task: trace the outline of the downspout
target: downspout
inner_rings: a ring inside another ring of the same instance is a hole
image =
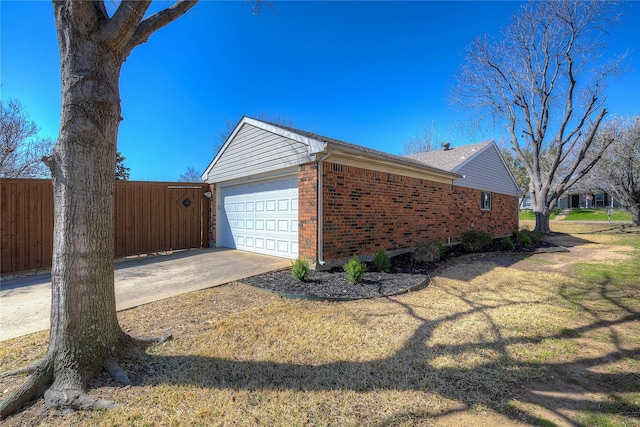
[[[317,216],[318,220],[317,231],[317,239],[318,249],[317,248],[318,263],[322,266],[326,264],[323,258],[323,186],[323,172],[322,163],[328,158],[332,155],[332,149],[329,149],[326,155],[321,158],[318,162],[318,183],[317,206]]]

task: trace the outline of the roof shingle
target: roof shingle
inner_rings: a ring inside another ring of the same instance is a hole
[[[492,143],[491,141],[486,141],[480,143],[451,148],[447,150],[441,150],[425,152],[410,155],[406,157],[422,162],[430,166],[453,172],[467,160],[488,145]]]

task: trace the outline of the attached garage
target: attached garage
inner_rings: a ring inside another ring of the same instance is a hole
[[[292,259],[299,257],[299,205],[298,182],[299,165],[317,160],[316,153],[324,148],[324,144],[293,132],[265,122],[246,117],[241,120],[204,173],[203,178],[210,185],[211,195],[211,217],[210,245],[231,248]]]
[[[221,188],[222,209],[221,222],[220,245],[224,247],[233,248],[294,259],[298,257],[298,190],[297,175],[230,186]]]
[[[316,269],[341,265],[355,254],[367,260],[382,248],[390,254],[405,252],[421,242],[436,241],[443,243],[456,243],[465,231],[473,228],[488,231],[494,236],[509,235],[518,225],[518,190],[494,143],[473,147],[478,153],[460,171],[443,169],[444,163],[429,164],[421,159],[402,157],[312,133],[243,116],[201,178],[209,185],[210,200],[209,219],[209,245],[232,248],[293,259],[298,258],[307,259]],[[489,196],[491,204],[481,204]],[[449,155],[463,152],[452,149]],[[474,175],[477,168],[481,175]]]

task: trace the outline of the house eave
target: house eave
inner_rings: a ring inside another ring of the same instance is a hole
[[[426,179],[430,178],[437,181],[451,183],[455,180],[463,177],[462,175],[429,166],[419,162],[398,160],[374,153],[366,153],[355,149],[351,149],[336,144],[328,143],[327,147],[333,150],[333,154],[326,160],[330,162],[334,159],[340,159],[355,162],[352,164],[356,165],[360,163],[384,171],[392,171],[396,173],[410,172],[415,176],[419,176]]]

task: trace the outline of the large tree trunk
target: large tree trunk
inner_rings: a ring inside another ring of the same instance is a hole
[[[535,216],[536,221],[534,230],[547,234],[551,233],[549,222],[552,209],[547,202],[547,192],[541,190],[535,191],[531,191],[531,198],[532,206]]]
[[[545,213],[543,212],[534,211],[536,220],[536,222],[534,230],[547,234],[551,233],[549,222],[550,222],[550,212]]]
[[[54,198],[54,248],[52,270],[52,299],[50,340],[47,355],[35,364],[2,375],[8,375],[24,372],[34,373],[21,387],[0,403],[0,420],[16,411],[46,388],[45,399],[47,406],[74,409],[112,406],[111,402],[90,398],[86,393],[87,382],[104,368],[122,384],[132,384],[127,376],[118,366],[118,360],[141,352],[149,343],[165,341],[171,334],[147,340],[134,339],[123,333],[117,321],[115,301],[114,276],[113,204],[117,137],[121,115],[119,80],[122,64],[133,48],[146,41],[151,34],[181,16],[196,4],[198,0],[178,0],[171,6],[142,20],[152,0],[121,1],[113,17],[109,16],[103,1],[53,0],[61,63],[62,91],[62,107],[59,139],[51,155],[44,160],[52,171]]]
[[[629,207],[629,211],[631,212],[632,220],[634,226],[640,226],[640,204],[634,204]]]
[[[124,335],[117,322],[115,305],[113,247],[113,215],[114,173],[117,135],[121,112],[119,94],[120,58],[115,58],[101,43],[71,34],[61,41],[62,101],[61,128],[58,141],[48,162],[52,171],[55,213],[54,236],[54,253],[52,267],[52,304],[49,355],[52,359],[54,381],[47,393],[47,399],[57,406],[71,403],[58,401],[84,392],[87,381],[116,357]]]
[[[117,367],[117,360],[139,350],[134,339],[123,333],[117,321],[114,284],[114,249],[113,226],[114,174],[118,128],[121,117],[119,83],[122,55],[117,55],[96,37],[86,35],[94,29],[88,24],[78,26],[69,25],[59,34],[62,86],[62,106],[59,138],[51,155],[43,159],[51,170],[54,195],[54,248],[51,274],[52,286],[51,329],[47,355],[41,362],[26,370],[35,372],[30,380],[0,405],[0,419],[14,412],[49,384],[45,396],[46,406],[73,409],[111,406],[110,402],[90,398],[85,394],[88,381],[105,368],[122,383],[131,384],[126,375]],[[64,21],[69,16],[55,16]],[[59,7],[55,14],[62,14]]]

